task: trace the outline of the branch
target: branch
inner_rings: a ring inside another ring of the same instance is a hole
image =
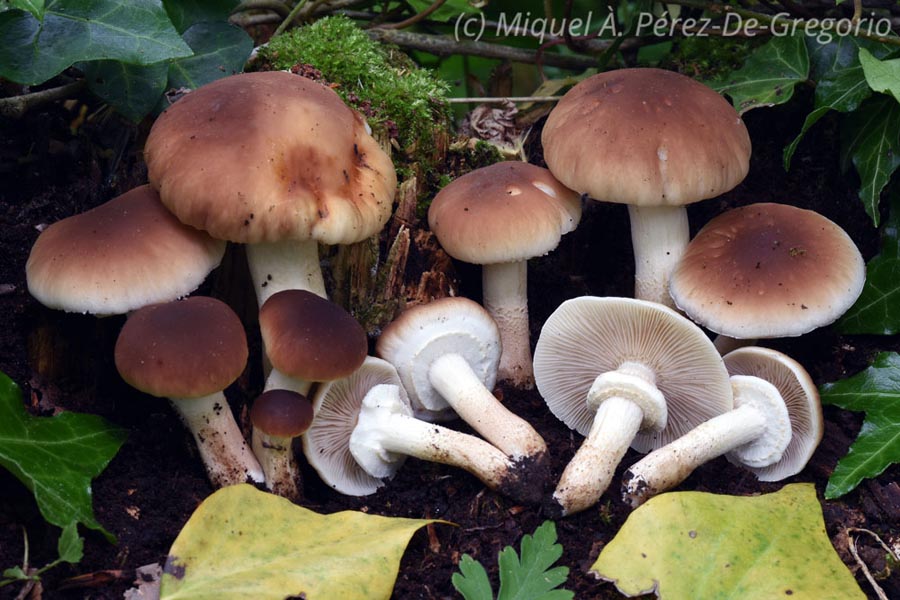
[[[290,11],[289,7],[279,0],[244,0],[231,11],[230,15],[252,10],[268,10],[276,13],[283,18],[287,17]]]
[[[27,111],[40,105],[63,99],[67,99],[81,91],[86,85],[85,80],[81,79],[59,87],[46,89],[36,92],[5,98],[0,98],[0,115],[12,118],[21,118]]]
[[[415,24],[425,19],[441,7],[447,0],[437,0],[428,7],[422,11],[400,22],[381,25],[381,28],[386,29],[402,29]]]

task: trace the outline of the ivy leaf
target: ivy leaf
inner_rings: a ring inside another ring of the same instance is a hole
[[[192,52],[178,34],[159,2],[152,0],[51,0],[46,4],[42,21],[30,13],[16,8],[0,13],[0,76],[19,83],[35,85],[44,82],[79,61],[110,59],[129,63],[145,65],[168,59],[189,56]]]
[[[891,97],[879,94],[863,103],[858,109],[849,114],[842,124],[841,139],[842,164],[853,163],[861,179],[859,195],[865,210],[877,227],[880,219],[878,209],[881,192],[890,180],[891,176],[900,164],[900,104]]]
[[[601,579],[614,582],[618,590],[630,597],[654,592],[661,598],[807,598],[819,600],[862,600],[866,597],[831,545],[813,484],[791,484],[774,493],[750,497],[738,497],[696,492],[673,492],[654,497],[631,514],[613,540],[605,546],[591,570]]]
[[[764,106],[772,106],[784,103],[791,99],[796,84],[807,80],[809,69],[809,57],[803,36],[775,36],[752,53],[741,68],[724,78],[709,84],[713,89],[729,96],[738,112],[742,114],[752,109]]]
[[[202,22],[226,22],[234,8],[239,4],[239,0],[163,0],[164,7],[178,33],[183,33],[194,24]]]
[[[874,91],[891,95],[896,100],[900,101],[900,59],[880,60],[874,56],[864,48],[859,49],[859,59],[867,82]]]
[[[106,467],[124,441],[124,433],[97,416],[67,412],[63,412],[53,417],[34,417],[25,411],[18,386],[4,374],[0,373],[0,464],[20,480],[34,495],[43,518],[49,523],[64,528],[74,523],[79,523],[101,532],[112,542],[115,538],[97,522],[93,513],[90,481]]]
[[[83,67],[89,90],[101,99],[109,104],[127,118],[137,123],[153,110],[166,88],[169,66],[167,62],[161,62],[146,66],[129,64],[110,60],[85,63]]]
[[[821,390],[822,403],[837,406],[846,410],[866,412],[866,416],[859,435],[846,456],[840,459],[828,482],[824,496],[830,499],[839,497],[853,490],[863,479],[876,477],[892,464],[900,461],[900,355],[892,352],[878,354],[872,366],[857,375],[837,382],[824,385]]]
[[[184,39],[193,51],[193,56],[173,61],[169,67],[167,89],[186,87],[195,89],[220,78],[240,72],[253,49],[253,42],[247,33],[240,28],[226,22],[203,22],[191,26],[184,34]]]
[[[36,19],[40,20],[43,18],[44,10],[44,0],[10,0],[9,4],[13,8],[17,8],[31,13]]]

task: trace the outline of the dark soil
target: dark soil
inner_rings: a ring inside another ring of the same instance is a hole
[[[122,318],[98,319],[46,310],[28,295],[23,268],[39,227],[99,204],[146,180],[139,152],[145,131],[89,104],[85,123],[71,131],[81,105],[35,112],[18,121],[0,120],[0,283],[5,286],[0,293],[0,369],[21,384],[28,409],[43,416],[61,408],[99,414],[128,430],[127,442],[93,486],[97,518],[119,541],[114,546],[93,532],[86,533],[85,558],[78,564],[57,567],[43,577],[46,598],[119,599],[132,582],[136,566],[164,561],[168,548],[197,505],[212,492],[188,434],[165,402],[134,392],[119,379],[110,357]],[[403,557],[394,598],[458,598],[449,580],[464,552],[484,562],[496,582],[496,554],[544,522],[539,508],[518,505],[485,489],[475,478],[452,468],[411,460],[394,480],[373,497],[350,498],[332,492],[306,467],[304,506],[323,513],[352,509],[391,516],[441,518],[459,526],[433,525],[416,533]],[[723,198],[699,203],[689,209],[694,228],[726,208],[757,201],[777,201],[817,210],[845,228],[868,259],[878,251],[878,236],[856,198],[854,176],[839,172],[836,122],[827,118],[815,126],[800,147],[790,174],[781,167],[781,150],[797,131],[810,99],[800,97],[786,107],[753,111],[745,117],[755,146],[750,175],[741,186]],[[532,262],[529,285],[534,341],[544,320],[562,300],[581,295],[631,295],[632,266],[627,214],[624,208],[588,201],[581,226],[551,256]],[[869,597],[875,597],[848,550],[847,527],[867,527],[895,546],[900,540],[900,467],[895,465],[838,501],[822,501],[827,533]],[[596,507],[556,523],[564,553],[560,562],[571,569],[567,585],[580,598],[620,598],[611,585],[597,583],[586,571],[631,511],[611,492]],[[767,343],[799,359],[818,384],[843,378],[864,369],[879,350],[900,350],[898,337],[842,336],[827,328],[799,338]],[[24,526],[29,538],[31,565],[42,565],[54,559],[57,530],[44,524],[28,491],[13,477],[0,470],[0,569],[22,563]],[[582,440],[547,412],[538,393],[498,389],[507,406],[533,423],[548,443],[554,481]],[[823,442],[806,469],[788,482],[813,482],[821,499],[829,475],[858,433],[863,415],[825,408],[826,430]],[[679,489],[743,495],[774,492],[785,484],[761,484],[752,475],[719,459],[697,470]],[[257,354],[259,347],[254,301],[247,288],[234,288],[246,280],[239,252],[234,252],[201,292],[225,298],[242,316]],[[261,375],[256,353],[245,375],[228,391],[233,410],[245,421],[246,403],[261,387]],[[863,538],[860,555],[874,573],[885,569],[884,553]],[[457,264],[464,293],[478,296],[478,270]],[[900,582],[896,575],[880,582],[889,597],[900,598]],[[630,450],[612,485],[613,493],[623,470],[640,457]],[[0,598],[14,597],[17,589],[3,588]]]

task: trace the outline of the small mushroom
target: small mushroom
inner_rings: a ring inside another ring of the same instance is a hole
[[[185,300],[147,306],[134,312],[122,328],[115,347],[115,364],[122,378],[134,388],[157,397],[167,397],[193,435],[212,484],[220,487],[251,481],[264,482],[264,473],[238,428],[223,392],[244,370],[248,355],[245,333],[241,322],[231,309],[221,301],[205,297],[192,297]]]
[[[635,507],[656,494],[678,485],[699,466],[723,454],[733,463],[749,469],[762,481],[778,481],[800,472],[808,462],[821,439],[824,427],[817,388],[801,365],[789,357],[777,351],[758,347],[745,347],[732,351],[723,358],[731,376],[735,408],[704,423],[675,441],[654,451],[629,468],[623,479],[623,497]]]
[[[491,392],[497,376],[497,367],[501,351],[500,335],[496,324],[484,308],[469,299],[457,297],[441,299],[412,307],[385,328],[375,347],[377,354],[395,366],[413,405],[428,411],[440,411],[450,408],[486,439],[513,459],[530,463],[535,476],[544,470],[546,443],[529,423],[507,409]]]
[[[547,508],[552,516],[572,514],[595,504],[609,485],[615,469],[629,445],[642,452],[664,445],[708,419],[731,409],[733,405],[728,375],[720,355],[700,328],[673,310],[653,302],[624,298],[581,297],[565,301],[545,322],[535,352],[535,373],[537,387],[554,416],[587,437],[565,470]]]
[[[479,438],[417,419],[413,415],[396,370],[386,361],[369,356],[362,366],[349,377],[323,384],[316,393],[312,402],[316,416],[312,425],[303,438],[303,448],[308,461],[319,474],[324,482],[340,493],[357,496],[372,494],[384,484],[383,480],[393,476],[408,456],[461,468],[473,474],[490,488],[523,502],[536,502],[542,491],[530,481],[521,466],[512,462],[498,449]]]
[[[293,500],[300,499],[300,490],[296,482],[301,478],[293,456],[292,443],[294,438],[301,436],[311,425],[313,418],[313,410],[310,401],[303,395],[287,390],[274,389],[265,392],[256,399],[250,411],[250,418],[253,426],[252,441],[253,453],[259,461],[265,476],[266,487],[275,494]]]
[[[671,279],[670,292],[676,306],[692,319],[721,336],[715,342],[723,353],[745,341],[745,346],[760,338],[798,336],[833,322],[851,307],[862,292],[866,276],[864,260],[852,240],[839,226],[816,212],[776,203],[757,203],[727,211],[709,221],[690,243]]]
[[[429,225],[445,251],[453,257],[470,263],[482,265],[483,303],[499,327],[502,344],[502,353],[498,371],[498,378],[520,388],[533,388],[533,378],[527,298],[527,260],[550,253],[559,244],[561,236],[575,229],[581,217],[581,201],[579,195],[560,184],[547,169],[521,162],[502,162],[472,171],[453,181],[438,193],[429,207],[428,217]]]

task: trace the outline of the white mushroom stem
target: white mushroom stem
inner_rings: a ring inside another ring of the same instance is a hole
[[[655,377],[651,370],[638,363],[625,363],[618,370],[602,374],[596,379],[587,397],[587,404],[596,409],[596,415],[588,435],[564,471],[552,496],[563,516],[587,509],[597,503],[610,484],[616,468],[638,431],[651,429],[660,430],[665,427],[667,420],[666,404],[661,392],[654,386]]]
[[[462,419],[468,423],[488,441],[515,460],[527,457],[537,457],[546,452],[546,445],[543,439],[528,422],[508,410],[485,386],[466,360],[459,354],[449,353],[441,356],[432,362],[428,372],[430,383]]]
[[[519,261],[505,263],[482,265],[483,305],[497,324],[501,338],[502,352],[498,370],[498,378],[522,389],[532,389],[534,385],[527,300],[527,261]]]
[[[275,389],[279,389],[292,391],[302,395],[307,396],[311,387],[313,382],[291,377],[285,374],[276,368],[272,368],[266,380],[263,392]]]
[[[223,393],[218,392],[213,394],[197,398],[171,398],[170,402],[192,433],[212,484],[216,487],[223,487],[247,482],[249,480],[260,483],[264,481],[264,474],[259,463],[251,451],[236,423]]]
[[[690,236],[687,212],[683,206],[669,206],[653,207],[629,205],[629,209],[635,265],[635,298],[652,301],[672,308],[676,308],[668,290],[670,277],[686,249]]]
[[[791,439],[791,426],[789,414],[780,393],[774,385],[757,377],[735,375],[731,377],[736,407],[701,424],[680,438],[652,452],[630,467],[623,480],[623,497],[635,507],[653,496],[676,486],[689,476],[697,467],[723,454],[732,453],[729,457],[740,463],[756,467],[770,466],[780,460]]]
[[[374,477],[382,478],[391,475],[393,471],[392,464],[397,462],[398,457],[391,455],[404,455],[461,468],[476,476],[490,488],[496,490],[502,488],[509,478],[512,465],[508,458],[495,447],[478,438],[437,425],[418,420],[407,413],[399,397],[399,386],[382,384],[372,388],[364,398],[356,426],[353,431],[350,444],[351,452],[362,468]]]
[[[299,472],[293,457],[292,444],[293,437],[286,437],[276,436],[265,433],[258,428],[254,428],[252,435],[252,449],[254,454],[259,461],[264,474],[266,487],[275,494],[295,501],[301,496],[297,483]]]
[[[284,241],[247,244],[246,250],[251,277],[255,288],[259,306],[262,306],[269,297],[280,291],[292,289],[307,290],[327,299],[323,276],[321,271],[318,250],[318,243],[313,241],[282,240]]]

